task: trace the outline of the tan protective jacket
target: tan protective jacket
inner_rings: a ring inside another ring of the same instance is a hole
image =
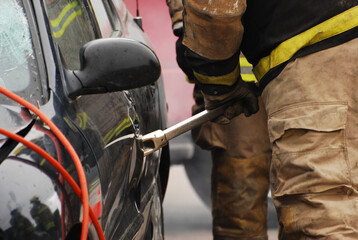
[[[254,73],[261,86],[265,85],[282,71],[286,64],[294,59],[344,43],[358,36],[358,1],[348,1],[324,0],[307,2],[298,0],[285,1],[281,0],[260,1],[232,0],[184,0],[184,35],[183,44],[196,53],[211,62],[217,60],[225,60],[230,58],[240,49],[248,60],[254,67]],[[218,81],[212,84],[220,84],[221,79],[217,77]]]
[[[171,17],[173,29],[177,23],[182,22],[183,18],[183,7],[182,0],[166,0],[166,2],[169,8],[170,17]]]
[[[186,13],[184,16],[185,36],[184,34],[183,44],[198,54],[206,58],[213,60],[223,60],[229,58],[238,51],[243,37],[243,26],[241,22],[241,19],[246,9],[246,0],[226,0],[222,1],[206,0],[185,0],[184,5],[185,5]]]

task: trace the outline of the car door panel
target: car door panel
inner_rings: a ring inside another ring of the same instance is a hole
[[[68,73],[79,69],[83,60],[79,58],[79,51],[84,44],[97,38],[119,36],[136,40],[150,46],[149,40],[142,30],[132,20],[121,0],[116,0],[117,6],[113,1],[91,0],[45,0],[41,1],[24,1],[28,11],[34,10],[33,25],[34,40],[40,46],[33,58],[42,65],[39,75],[44,92],[35,98],[47,98],[34,100],[49,119],[51,119],[69,141],[77,153],[84,169],[88,186],[90,204],[101,224],[107,239],[140,239],[151,234],[149,227],[150,217],[154,197],[158,195],[158,184],[161,150],[145,158],[136,140],[140,134],[145,134],[166,126],[165,109],[165,99],[158,92],[163,90],[161,77],[155,83],[134,89],[100,94],[91,94],[70,98],[67,91]],[[35,154],[28,148],[20,146],[13,151],[12,160],[16,158],[44,172],[53,182],[46,196],[46,201],[56,204],[56,211],[62,222],[57,225],[64,236],[81,225],[82,215],[82,203],[68,184],[64,183],[58,172],[42,158]],[[4,126],[13,130],[28,128],[27,138],[40,146],[57,159],[78,184],[79,179],[76,167],[68,153],[41,121],[35,121],[29,112],[28,123],[16,118],[15,126]],[[18,107],[12,107],[13,114],[20,114],[22,110]],[[21,163],[12,170],[26,168]],[[35,191],[41,193],[41,182]],[[90,224],[90,231],[93,236],[93,224]],[[29,196],[21,200],[28,203]],[[15,191],[21,193],[21,187]],[[11,161],[5,156],[6,161]],[[32,182],[30,177],[27,181]]]

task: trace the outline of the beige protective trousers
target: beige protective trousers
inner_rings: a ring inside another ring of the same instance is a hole
[[[211,150],[212,155],[211,192],[212,206],[213,236],[215,240],[234,240],[238,239],[247,240],[251,239],[262,240],[267,240],[267,197],[269,186],[269,170],[271,154],[267,130],[267,125],[266,114],[261,100],[260,111],[248,118],[242,115],[234,119],[227,125],[222,125],[214,123],[208,123],[203,125],[199,128],[192,131],[193,138],[198,145],[205,149]],[[203,109],[201,93],[197,91],[193,93],[197,104],[193,108],[193,114]]]
[[[270,180],[272,193],[280,222],[279,239],[327,239],[331,240],[358,239],[358,80],[358,38],[344,44],[297,59],[287,65],[278,77],[268,84],[264,90],[262,96],[268,116],[268,125],[269,135],[272,146],[272,160]]]

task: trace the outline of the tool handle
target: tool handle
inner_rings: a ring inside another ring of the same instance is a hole
[[[221,106],[212,110],[205,110],[181,122],[170,127],[165,130],[158,130],[147,134],[138,138],[141,147],[140,147],[144,154],[145,157],[150,154],[167,145],[168,141],[196,127],[206,122],[214,119],[218,117],[223,114],[228,104],[225,104]]]
[[[163,131],[167,141],[168,141],[192,129],[199,126],[204,123],[208,121],[212,120],[218,117],[223,114],[227,106],[227,104],[226,104],[212,110],[205,110],[201,112],[170,127]]]

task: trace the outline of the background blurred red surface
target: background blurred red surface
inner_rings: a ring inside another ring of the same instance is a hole
[[[193,85],[185,81],[185,76],[176,63],[175,44],[177,37],[172,34],[171,22],[168,9],[165,0],[138,0],[139,8],[139,13],[142,18],[144,31],[147,33],[153,44],[158,57],[161,63],[164,82],[165,93],[169,108],[168,113],[168,122],[169,126],[179,122],[191,116],[191,107],[194,103],[192,96]],[[136,15],[136,0],[124,0],[130,13],[134,16]]]

